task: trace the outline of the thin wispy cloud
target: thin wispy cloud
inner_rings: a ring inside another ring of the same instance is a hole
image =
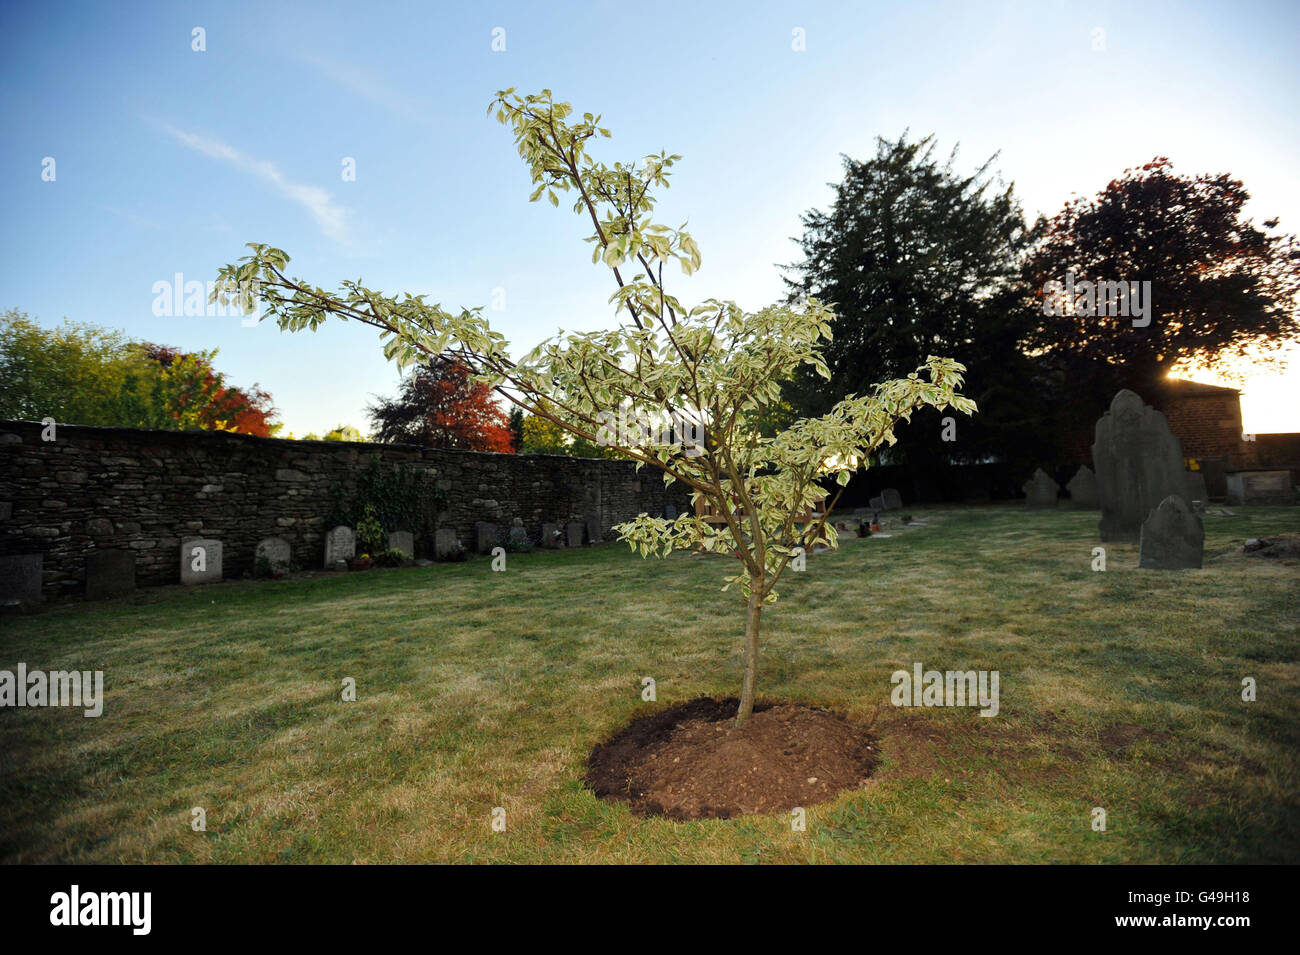
[[[428,121],[427,111],[416,101],[405,94],[386,85],[372,74],[354,66],[330,60],[314,54],[299,54],[298,59],[303,63],[312,67],[338,85],[393,114],[409,120],[422,123]]]
[[[163,122],[162,127],[168,134],[187,147],[210,157],[227,163],[251,174],[271,185],[283,195],[308,210],[324,235],[340,242],[346,241],[348,211],[335,203],[333,196],[325,189],[293,181],[283,174],[271,161],[249,156],[223,142],[179,129]]]
[[[124,220],[140,228],[154,230],[162,229],[164,227],[159,223],[140,215],[130,210],[103,204],[97,204],[98,208]]]

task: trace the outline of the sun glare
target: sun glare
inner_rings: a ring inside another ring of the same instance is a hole
[[[1286,367],[1279,369],[1261,367],[1258,362],[1249,358],[1224,358],[1213,371],[1205,365],[1178,365],[1172,377],[1204,383],[1241,389],[1241,406],[1244,432],[1251,434],[1288,433],[1300,432],[1300,341],[1283,348],[1279,355]]]

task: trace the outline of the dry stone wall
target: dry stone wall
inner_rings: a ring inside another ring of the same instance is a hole
[[[645,468],[638,475],[633,462],[540,455],[516,455],[437,450],[409,446],[281,440],[215,432],[174,432],[58,425],[53,441],[43,441],[40,423],[0,420],[0,556],[43,555],[42,592],[46,598],[84,594],[88,556],[103,551],[132,551],[136,581],[140,586],[179,583],[181,543],[199,537],[223,542],[223,577],[232,578],[253,570],[258,542],[277,536],[289,543],[293,564],[305,568],[323,568],[326,527],[336,483],[350,494],[358,472],[377,453],[385,467],[403,463],[433,470],[450,500],[438,523],[470,548],[478,521],[510,526],[517,517],[535,541],[541,536],[541,524],[595,520],[607,538],[611,526],[644,512],[660,515],[670,503],[680,511],[689,506],[688,491],[678,483],[665,489],[660,472]],[[432,540],[416,546],[432,550]]]

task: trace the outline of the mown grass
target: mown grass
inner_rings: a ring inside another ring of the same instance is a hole
[[[766,615],[760,690],[768,697],[816,702],[874,722],[885,761],[870,785],[808,810],[807,832],[792,832],[786,815],[690,823],[640,818],[596,799],[580,784],[589,748],[641,712],[640,677],[655,677],[660,707],[701,695],[734,695],[739,688],[741,609],[734,595],[718,593],[726,562],[683,555],[645,562],[623,546],[511,556],[506,573],[492,573],[487,561],[266,583],[234,582],[194,589],[167,588],[0,621],[0,668],[104,670],[106,709],[98,720],[69,709],[0,709],[0,859],[11,862],[997,862],[1300,862],[1300,568],[1242,556],[1244,538],[1300,529],[1300,508],[1240,508],[1235,517],[1208,517],[1205,570],[1167,573],[1136,570],[1136,546],[1108,545],[1106,573],[1090,571],[1097,515],[987,507],[913,512],[928,523],[884,539],[846,539],[839,552],[809,558],[808,572],[783,579],[782,598]],[[919,661],[933,669],[997,669],[1001,675],[1001,714],[889,706],[890,673]],[[1257,679],[1258,701],[1241,701],[1241,679]],[[344,677],[357,680],[357,702],[339,700]],[[190,829],[193,806],[206,809],[207,832]],[[507,831],[492,832],[490,811],[505,807]],[[1106,809],[1107,832],[1092,831],[1089,812]]]

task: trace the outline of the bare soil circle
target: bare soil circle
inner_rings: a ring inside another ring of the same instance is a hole
[[[806,704],[759,702],[743,728],[733,725],[739,702],[735,697],[720,700],[704,697],[635,720],[607,741],[596,745],[588,758],[586,784],[598,798],[625,803],[634,814],[688,820],[783,812],[828,801],[843,791],[858,788],[870,777],[879,761],[877,742],[865,727],[838,713]]]

